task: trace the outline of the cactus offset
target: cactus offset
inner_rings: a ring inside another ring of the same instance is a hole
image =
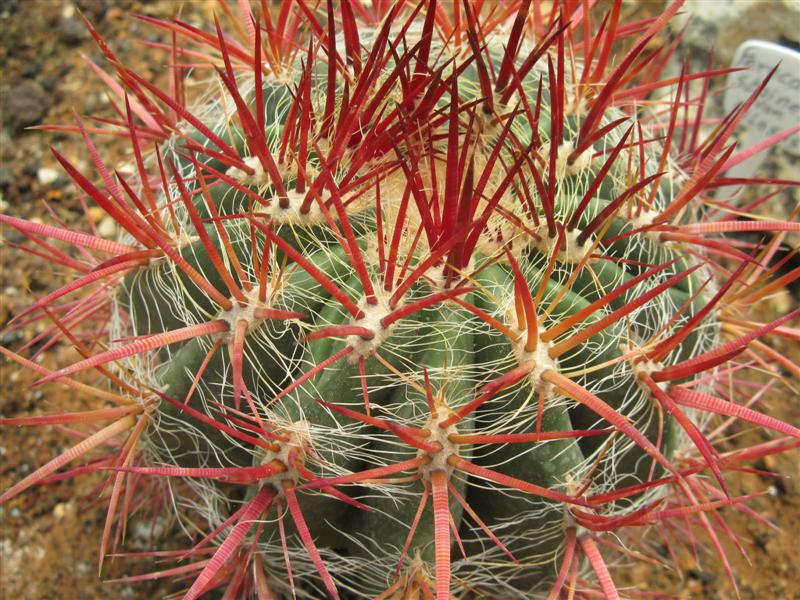
[[[113,127],[131,138],[133,175],[109,174],[80,119],[76,126],[92,154],[101,188],[55,152],[77,186],[115,218],[123,233],[116,242],[3,216],[1,220],[33,239],[52,238],[81,248],[79,279],[41,299],[24,314],[52,318],[83,359],[44,375],[39,383],[58,381],[95,393],[103,407],[75,418],[86,423],[114,420],[0,496],[3,502],[110,439],[119,440],[106,458],[89,464],[109,475],[109,507],[100,558],[116,545],[127,518],[170,489],[186,530],[204,526],[204,536],[181,556],[196,558],[188,599],[219,587],[229,597],[525,597],[593,592],[618,597],[597,544],[606,534],[663,523],[690,511],[719,548],[712,521],[719,504],[742,502],[728,496],[724,471],[746,459],[795,447],[800,430],[749,407],[748,399],[721,394],[717,384],[737,382],[745,348],[777,363],[787,359],[758,340],[768,334],[797,337],[786,325],[799,311],[761,325],[740,310],[797,277],[766,267],[777,242],[738,249],[707,234],[741,231],[797,231],[797,222],[732,221],[733,207],[704,201],[735,156],[730,136],[761,88],[704,140],[694,131],[703,123],[701,101],[689,120],[682,100],[691,81],[716,75],[684,71],[673,81],[659,79],[670,50],[648,46],[681,4],[673,4],[662,18],[622,27],[617,2],[604,20],[583,12],[589,3],[565,2],[546,10],[538,0],[487,4],[466,0],[445,11],[435,3],[354,2],[313,9],[308,2],[283,3],[278,16],[244,14],[231,33],[202,34],[182,21],[154,22],[188,44],[172,51],[214,64],[218,80],[194,107],[186,108],[179,68],[168,94],[127,69],[97,37],[122,82],[112,87],[125,105]],[[768,446],[721,457],[705,427],[713,415],[734,417],[786,436]],[[99,310],[108,315],[107,349],[96,353],[82,346],[78,332]],[[94,367],[118,390],[86,387],[73,378]],[[642,111],[647,93],[674,85],[671,96]],[[57,417],[4,419],[5,424],[66,423]],[[595,579],[578,576],[585,564]]]

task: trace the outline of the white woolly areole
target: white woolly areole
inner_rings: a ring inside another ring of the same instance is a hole
[[[526,333],[517,341],[512,344],[514,353],[519,365],[530,363],[533,365],[528,378],[533,388],[538,389],[542,382],[542,377],[545,372],[552,371],[558,372],[558,361],[549,355],[549,351],[553,344],[544,341],[540,338],[537,343],[536,348],[532,351],[527,351],[525,347],[529,335]],[[552,389],[552,384],[545,382],[545,387],[549,394]]]
[[[657,217],[661,214],[661,211],[649,209],[643,209],[636,215],[634,215],[627,219],[631,226],[635,229],[645,228],[652,226]],[[642,232],[643,236],[666,247],[673,245],[673,242],[668,240],[661,240],[661,232],[650,229]]]
[[[457,282],[463,278],[463,276],[474,271],[475,267],[474,257],[472,255],[467,265],[462,269],[457,269],[453,268],[450,281],[448,282],[446,271],[449,270],[449,267],[440,263],[432,266],[426,270],[425,277],[433,290],[437,292],[447,291],[452,288],[450,283]]]
[[[455,424],[440,428],[440,424],[451,416],[444,410],[439,410],[429,418],[426,428],[432,434],[424,439],[426,443],[437,444],[442,448],[435,452],[431,452],[423,450],[418,450],[418,456],[427,456],[431,462],[425,465],[420,466],[419,470],[425,482],[429,481],[432,471],[443,471],[449,478],[454,468],[448,462],[449,457],[458,454],[458,445],[450,440],[449,436],[458,433]],[[441,407],[444,403],[439,403]]]
[[[637,214],[628,219],[629,223],[636,229],[650,226],[660,214],[659,210],[643,209]]]
[[[651,394],[650,388],[642,381],[645,376],[650,376],[654,373],[664,369],[664,363],[651,360],[643,360],[637,357],[630,359],[631,369],[637,384],[648,396]],[[629,352],[630,348],[626,343],[619,346],[624,354]],[[658,383],[656,385],[665,392],[668,387],[666,383]]]
[[[582,232],[577,228],[570,231],[564,231],[564,248],[558,248],[558,253],[557,258],[560,262],[576,264],[583,260],[592,247],[591,239],[587,239],[583,245],[579,244],[577,238]],[[543,223],[539,227],[535,229],[535,233],[540,239],[531,244],[541,252],[547,256],[551,256],[557,248],[560,236],[553,237],[549,237],[547,225]]]
[[[561,179],[569,175],[575,175],[590,168],[592,163],[592,157],[594,150],[591,146],[585,150],[570,164],[568,159],[575,149],[574,145],[572,141],[566,141],[559,146],[557,151],[556,166],[556,178]],[[550,154],[550,143],[548,142],[543,144],[539,153],[547,161]]]
[[[277,197],[271,198],[269,204],[264,211],[275,222],[281,224],[314,225],[327,222],[316,200],[312,201],[305,212],[300,210],[308,194],[298,192],[294,190],[287,190],[287,195],[284,204],[288,198],[288,207],[281,206],[281,199]],[[256,172],[252,176],[237,167],[229,168],[226,174],[242,185],[260,188],[271,185],[272,180],[264,170],[260,160],[256,157],[251,156],[243,159],[244,163]],[[323,191],[319,193],[323,201],[328,201],[327,192]]]
[[[357,362],[360,358],[366,358],[375,352],[380,345],[390,336],[394,328],[394,323],[387,327],[382,324],[382,319],[392,312],[388,302],[389,296],[375,287],[376,304],[369,304],[364,296],[359,303],[359,307],[364,315],[361,319],[353,320],[350,324],[365,328],[373,332],[373,338],[365,339],[358,335],[348,335],[345,342],[355,351],[347,357],[351,363]]]
[[[277,451],[267,450],[259,465],[267,465],[275,460],[286,466],[286,471],[271,476],[263,479],[262,483],[271,483],[278,493],[282,493],[283,488],[281,484],[285,481],[295,482],[299,480],[299,474],[294,466],[294,462],[302,459],[305,455],[305,448],[311,437],[309,422],[302,420],[294,422],[281,433],[288,434],[288,442],[278,442],[280,447]],[[294,451],[299,451],[295,456],[289,457]]]
[[[243,158],[242,162],[255,172],[251,175],[237,167],[231,167],[226,171],[226,175],[243,185],[257,187],[268,185],[271,181],[268,175],[264,170],[260,160],[254,156]]]
[[[316,199],[311,202],[306,212],[302,212],[301,209],[306,197],[306,193],[301,193],[294,190],[287,190],[288,206],[284,207],[280,206],[280,199],[276,197],[271,199],[269,205],[264,212],[269,215],[272,221],[279,224],[313,225],[327,222],[326,216],[321,210],[318,202]],[[323,202],[327,200],[327,192],[320,192]]]
[[[259,298],[259,287],[255,287],[248,292],[244,292],[247,300],[243,305],[237,298],[230,298],[232,305],[231,309],[221,311],[217,318],[223,320],[228,324],[229,331],[219,334],[221,339],[227,343],[231,342],[237,326],[240,321],[246,321],[248,325],[248,330],[251,331],[259,327],[264,319],[255,316],[255,311],[260,308],[269,308],[268,304],[261,302]],[[266,297],[270,297],[272,291],[270,287],[267,291]]]

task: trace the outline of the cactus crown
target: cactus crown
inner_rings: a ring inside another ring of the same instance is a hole
[[[277,15],[244,13],[231,32],[203,33],[182,21],[153,22],[187,43],[172,54],[195,57],[217,69],[208,93],[188,110],[178,65],[169,93],[127,69],[96,35],[119,75],[120,119],[109,126],[131,138],[132,173],[109,173],[80,119],[77,123],[103,182],[100,188],[56,152],[75,183],[119,223],[116,242],[3,216],[3,220],[35,240],[42,236],[74,244],[86,266],[77,279],[34,304],[26,315],[45,309],[84,355],[81,361],[45,374],[41,382],[57,381],[88,390],[106,405],[81,420],[115,420],[2,495],[5,501],[89,450],[122,440],[93,470],[110,469],[110,506],[100,555],[116,544],[127,517],[169,491],[184,529],[204,528],[204,537],[185,554],[199,559],[186,599],[220,587],[231,597],[528,597],[566,593],[618,595],[598,548],[605,535],[694,513],[717,545],[709,514],[727,494],[723,471],[756,452],[719,456],[705,432],[709,414],[735,417],[787,435],[760,455],[787,449],[799,431],[719,393],[719,383],[731,383],[738,355],[760,336],[781,331],[797,311],[766,325],[732,318],[786,281],[767,268],[771,244],[741,250],[708,237],[729,231],[798,229],[795,223],[732,221],[722,203],[711,204],[704,194],[736,158],[730,135],[762,88],[702,140],[702,102],[691,119],[685,112],[690,81],[708,81],[714,71],[659,79],[673,47],[650,48],[679,2],[658,19],[622,26],[619,1],[602,20],[585,11],[587,3],[563,1],[546,10],[538,0],[454,3],[352,2],[284,2]],[[107,350],[86,353],[76,333],[99,312],[107,317]],[[72,377],[93,367],[119,391],[88,387]],[[60,299],[78,290],[85,295],[58,321]],[[649,94],[672,87],[669,98],[648,102]]]

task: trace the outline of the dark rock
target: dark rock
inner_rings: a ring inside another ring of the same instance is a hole
[[[770,540],[771,536],[765,532],[759,532],[753,536],[753,540],[756,546],[757,546],[763,551],[767,551],[767,545]]]
[[[62,174],[50,185],[55,189],[63,189],[67,187],[71,180],[67,177]]]
[[[45,91],[49,92],[53,92],[56,88],[59,82],[54,78],[50,77],[46,77],[41,80],[41,84]]]
[[[19,130],[32,125],[38,124],[46,114],[50,106],[50,100],[44,89],[36,81],[26,80],[9,90],[3,101],[3,111],[4,117],[9,127],[14,130]]]
[[[778,43],[779,43],[792,49],[796,51],[800,52],[800,41],[796,40],[792,40],[783,35],[778,39]]]
[[[76,3],[78,7],[81,11],[89,20],[94,22],[95,24],[103,18],[107,12],[109,3],[105,0],[78,0]]]
[[[713,583],[716,579],[716,574],[690,569],[686,573],[689,578],[693,579],[698,580],[704,583]]]
[[[84,23],[80,20],[76,18],[62,18],[58,24],[59,39],[68,45],[74,46],[79,44],[88,37],[88,32]]]
[[[24,242],[26,238],[25,238],[24,234],[15,228],[11,227],[5,227],[6,231],[4,233],[5,240],[10,243],[19,244]],[[1,340],[0,338],[0,345],[7,345]]]
[[[7,347],[12,346],[21,340],[23,336],[19,331],[15,330],[10,330],[0,334],[0,344]]]
[[[17,147],[12,142],[12,138],[6,130],[0,130],[0,161],[7,162],[13,160],[17,155]]]
[[[0,167],[0,189],[7,189],[13,182],[13,169],[9,167]]]
[[[41,65],[36,63],[32,63],[25,66],[21,72],[22,76],[27,79],[32,79],[36,78],[39,74],[41,70]]]

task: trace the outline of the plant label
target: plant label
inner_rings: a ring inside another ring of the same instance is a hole
[[[778,44],[759,40],[748,40],[738,47],[732,65],[746,69],[729,75],[724,98],[724,108],[727,113],[746,100],[775,66],[779,65],[777,71],[744,118],[742,125],[743,134],[740,140],[740,149],[748,149],[770,137],[800,124],[800,53]],[[769,151],[761,151],[726,172],[727,177],[749,177],[754,174]],[[797,132],[781,140],[776,145],[796,156],[800,156],[800,136]]]

